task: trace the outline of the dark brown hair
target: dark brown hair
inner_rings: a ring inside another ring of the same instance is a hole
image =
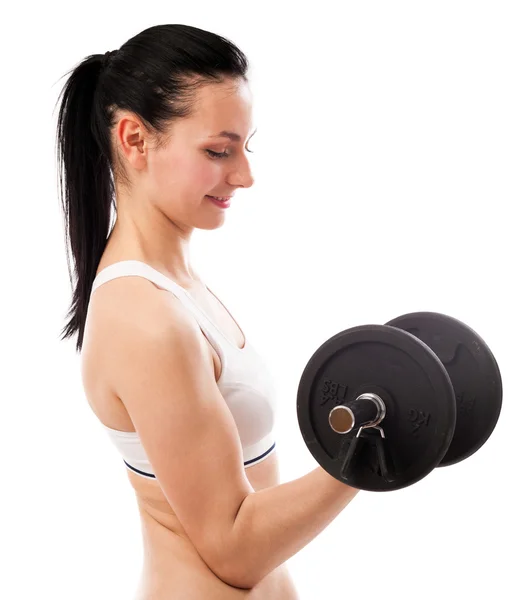
[[[159,145],[163,144],[173,122],[192,115],[197,90],[205,84],[240,78],[247,82],[248,61],[244,54],[228,40],[220,36],[189,25],[170,24],[150,27],[132,38],[112,53],[90,55],[74,68],[59,97],[62,101],[58,117],[57,136],[57,160],[59,191],[65,218],[66,255],[73,293],[72,304],[68,314],[69,320],[62,331],[62,340],[78,332],[76,351],[81,352],[86,317],[93,281],[112,226],[112,206],[116,212],[114,200],[114,176],[129,186],[125,173],[112,154],[111,131],[114,126],[115,112],[112,107],[129,110],[138,116]],[[71,274],[69,248],[73,257],[75,285]]]

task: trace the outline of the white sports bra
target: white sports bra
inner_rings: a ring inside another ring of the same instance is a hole
[[[135,260],[128,260],[115,263],[104,268],[94,279],[91,294],[101,285],[115,278],[129,276],[138,276],[148,279],[160,287],[173,293],[190,311],[196,319],[201,329],[220,357],[222,368],[221,374],[217,384],[234,418],[243,450],[244,468],[249,467],[259,463],[271,455],[275,449],[274,428],[277,403],[273,378],[265,362],[246,339],[244,347],[240,349],[228,339],[184,288],[146,263]],[[157,478],[149,461],[137,432],[128,432],[111,429],[103,424],[104,428],[121,455],[127,468],[143,477]]]

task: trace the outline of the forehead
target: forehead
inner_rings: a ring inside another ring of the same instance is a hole
[[[225,84],[209,84],[202,87],[197,94],[194,116],[189,119],[187,124],[189,131],[200,137],[206,138],[225,130],[238,133],[242,137],[250,135],[254,128],[253,99],[251,91],[247,83],[243,82]]]

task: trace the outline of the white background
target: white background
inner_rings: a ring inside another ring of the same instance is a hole
[[[447,313],[469,324],[489,344],[499,363],[504,382],[508,380],[508,205],[510,186],[510,15],[505,1],[261,2],[111,2],[16,4],[4,18],[2,85],[2,322],[1,553],[0,597],[11,600],[34,598],[124,600],[132,598],[143,558],[136,502],[120,458],[85,400],[73,341],[58,340],[71,299],[57,186],[55,152],[56,104],[65,73],[87,55],[113,50],[149,25],[183,22],[229,37],[249,57],[258,131],[250,143],[256,185],[236,196],[222,229],[194,232],[192,262],[272,366],[279,395],[277,434],[282,483],[299,477],[318,466],[301,438],[295,408],[297,387],[304,365],[321,343],[339,331],[360,324],[383,323],[403,313],[426,310]],[[508,591],[508,412],[504,404],[499,423],[489,441],[468,461],[437,470],[412,487],[389,493],[361,492],[327,529],[287,563],[303,600],[334,598],[506,598]]]

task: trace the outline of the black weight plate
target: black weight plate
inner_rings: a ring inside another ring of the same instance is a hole
[[[307,363],[300,380],[297,397],[297,412],[299,425],[306,445],[319,464],[332,476],[355,488],[370,491],[390,491],[408,486],[420,480],[433,470],[444,456],[451,442],[455,424],[455,399],[452,385],[445,369],[435,354],[416,337],[397,328],[380,325],[367,325],[349,329],[334,336],[321,345]],[[346,434],[336,433],[329,424],[329,413],[334,407],[355,400],[361,393],[374,392],[384,400],[387,414],[380,424],[386,437],[383,441],[378,431],[372,428],[363,430],[360,440],[353,447],[358,429]],[[388,481],[381,472],[377,449],[381,442],[392,474]],[[349,448],[356,448],[350,464],[350,471],[346,474],[344,467]]]
[[[461,461],[475,453],[487,440],[494,429],[499,418],[502,404],[502,381],[498,365],[490,349],[481,337],[469,327],[455,318],[438,313],[428,312],[406,314],[393,320],[387,324],[406,331],[416,336],[431,348],[445,366],[453,385],[457,404],[457,422],[451,446],[438,466],[447,466]]]

